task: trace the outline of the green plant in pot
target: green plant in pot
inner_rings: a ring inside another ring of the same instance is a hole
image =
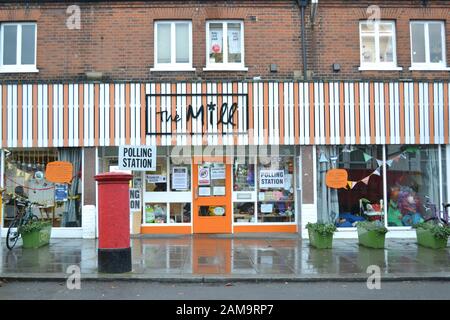
[[[372,248],[385,248],[385,236],[388,230],[384,225],[382,221],[361,221],[357,223],[358,240],[360,245]]]
[[[31,221],[25,225],[22,226],[18,229],[22,237],[23,243],[23,248],[38,248],[45,245],[49,244],[50,240],[52,226],[50,222],[36,220],[38,221]]]
[[[447,245],[448,239],[450,235],[450,226],[430,221],[431,222],[425,222],[417,224],[413,226],[416,230],[417,240],[418,244],[422,246],[434,249],[438,249],[445,248]]]
[[[334,232],[336,231],[336,227],[334,224],[318,222],[319,223],[309,223],[305,226],[308,230],[309,239],[312,246],[319,249],[323,249],[332,248],[332,243]]]

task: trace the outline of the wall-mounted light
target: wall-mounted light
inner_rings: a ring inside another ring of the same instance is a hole
[[[333,63],[332,67],[334,72],[338,72],[342,69],[341,68],[340,64],[336,63]]]
[[[318,3],[319,0],[311,0],[311,23],[314,23],[315,19],[317,13]]]

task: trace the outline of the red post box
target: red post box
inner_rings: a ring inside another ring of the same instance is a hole
[[[94,178],[98,183],[98,203],[99,225],[98,264],[98,271],[108,273],[119,273],[128,272],[132,270],[130,239],[130,233],[129,182],[132,178],[132,175],[128,174],[113,172],[96,175]]]

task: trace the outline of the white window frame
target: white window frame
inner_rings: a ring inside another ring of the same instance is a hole
[[[192,67],[192,50],[192,21],[188,20],[184,20],[168,21],[163,20],[161,21],[154,21],[154,67],[149,70],[152,71],[195,71],[195,68]],[[158,63],[158,53],[157,46],[158,42],[157,27],[162,24],[169,24],[171,27],[171,63]],[[176,63],[176,24],[182,24],[187,23],[189,28],[189,63]]]
[[[410,36],[411,66],[408,70],[425,70],[437,70],[450,71],[446,64],[446,58],[445,25],[444,21],[436,20],[429,20],[427,21],[417,20],[415,21],[410,21]],[[442,48],[442,53],[443,63],[434,63],[430,62],[430,54],[429,31],[429,23],[439,23],[441,26]],[[413,39],[412,28],[413,24],[423,24],[424,26],[425,51],[426,63],[413,63]]]
[[[1,23],[0,26],[0,73],[29,73],[40,72],[36,67],[37,57],[37,24],[30,22],[9,22],[7,23]],[[22,42],[22,26],[26,25],[31,25],[35,27],[35,41],[34,64],[27,64],[25,65],[21,64]],[[4,65],[3,63],[4,53],[3,55],[4,39],[4,26],[17,26],[17,36],[16,61],[16,65]]]
[[[242,20],[210,20],[206,22],[206,67],[202,69],[205,71],[248,71],[248,69],[245,65],[244,28],[244,24]],[[228,23],[239,23],[241,27],[241,63],[228,63]],[[223,63],[211,63],[209,59],[210,37],[210,24],[222,24],[223,40]]]
[[[402,67],[398,67],[397,64],[396,36],[396,25],[395,21],[391,20],[369,21],[364,20],[359,22],[359,28],[360,50],[360,64],[359,71],[372,70],[386,70],[399,71],[403,69]],[[390,23],[393,27],[392,35],[393,47],[393,62],[379,62],[380,42],[380,37],[379,24],[381,23]],[[368,33],[363,34],[362,29],[362,24],[369,24],[371,23],[374,25],[375,51],[376,62],[374,63],[363,62],[362,52],[363,48],[362,41],[362,36]]]

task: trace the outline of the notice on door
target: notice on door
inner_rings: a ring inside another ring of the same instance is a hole
[[[156,171],[156,158],[157,150],[155,146],[119,146],[119,169],[122,170],[145,171]]]
[[[211,182],[210,173],[210,168],[208,167],[200,167],[198,171],[198,184],[200,185],[209,186]]]
[[[260,170],[260,176],[259,174],[260,182],[260,188],[264,189],[275,188],[283,188],[285,183],[284,174],[284,170]]]

